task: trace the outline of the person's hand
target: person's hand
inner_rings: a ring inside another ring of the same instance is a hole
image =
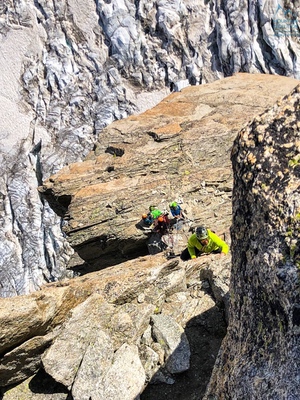
[[[191,256],[191,259],[196,259],[196,256],[194,255],[195,256]]]
[[[224,252],[221,252],[220,255],[222,257],[226,255]]]

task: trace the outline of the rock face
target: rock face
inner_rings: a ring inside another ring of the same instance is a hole
[[[299,379],[299,344],[300,307],[299,282],[300,252],[300,200],[299,196],[300,178],[300,129],[299,125],[300,111],[300,90],[298,86],[284,101],[279,101],[272,109],[258,117],[247,127],[241,131],[234,144],[232,155],[235,182],[233,194],[233,224],[231,229],[233,266],[232,267],[230,315],[228,332],[215,367],[214,373],[205,399],[239,399],[243,398],[296,399],[300,398]]]
[[[299,397],[298,387],[299,289],[299,109],[300,92],[295,80],[286,78],[256,75],[249,76],[241,74],[223,81],[223,92],[220,88],[221,81],[201,87],[211,93],[224,95],[227,89],[233,98],[237,86],[244,87],[245,99],[238,95],[237,110],[251,108],[251,88],[259,84],[267,94],[272,86],[273,94],[295,87],[287,97],[278,97],[274,106],[253,118],[250,124],[240,123],[245,117],[236,112],[236,126],[232,122],[230,135],[235,134],[234,127],[244,125],[233,145],[231,154],[234,174],[232,239],[233,261],[230,296],[228,292],[231,262],[231,257],[205,256],[189,262],[183,262],[178,258],[167,261],[162,253],[152,256],[144,256],[76,278],[46,285],[43,289],[30,295],[4,299],[0,303],[1,343],[0,383],[3,400],[22,398],[26,400],[42,400],[90,399],[151,399],[151,395],[146,393],[150,382],[176,384],[177,375],[189,370],[196,360],[188,334],[189,328],[205,329],[210,339],[220,340],[225,333],[223,310],[229,317],[229,329],[221,349],[205,398],[280,398],[290,396]],[[78,187],[83,179],[73,180],[64,170],[46,183],[46,190],[57,190],[57,207],[67,205],[61,200],[71,195],[70,211],[78,193],[85,193],[85,189]],[[122,147],[115,141],[112,148],[125,150],[121,158],[104,152],[109,143],[97,146],[86,161],[67,168],[84,171],[92,180],[97,157],[112,157],[117,166],[130,150],[126,143],[126,130]],[[165,111],[167,128],[170,124],[167,104],[171,99],[172,110],[177,110],[174,97],[187,99],[186,94],[195,92],[189,88],[160,104]],[[166,134],[165,129],[148,134],[153,155],[167,140],[159,140],[159,135]],[[194,374],[188,396],[203,396],[206,382],[195,379]],[[199,161],[196,171],[191,173],[190,182],[194,185],[201,167],[200,158],[196,159],[197,148],[191,146],[191,158]],[[230,198],[219,213],[217,221],[227,223]],[[213,125],[220,120],[225,127],[235,118],[223,117],[221,112],[214,115]],[[257,109],[264,109],[271,96],[258,98],[255,90]],[[202,377],[213,364],[213,352],[208,354]],[[114,167],[117,183],[125,169]],[[183,139],[197,142],[198,138],[183,132]],[[211,136],[209,120],[204,118],[207,126],[205,140]],[[210,343],[206,337],[198,349],[204,347],[206,353]],[[184,180],[187,174],[181,174],[181,164],[176,178]],[[182,112],[188,109],[188,102],[181,101]],[[136,178],[133,157],[130,172]],[[213,310],[217,313],[213,319],[206,316]],[[195,119],[191,119],[190,129],[193,133]],[[136,152],[143,148],[137,141]],[[60,191],[56,188],[68,188],[69,192]],[[212,166],[217,164],[217,159],[212,157]],[[212,199],[212,193],[202,193]],[[123,132],[118,128],[116,138]],[[211,90],[218,83],[218,90]],[[197,110],[191,115],[198,117]],[[181,123],[185,128],[187,121]],[[258,104],[263,100],[264,106]]]
[[[176,259],[167,261],[162,254],[147,256],[64,282],[48,284],[35,294],[0,300],[0,319],[1,325],[0,350],[1,354],[0,375],[0,388],[3,400],[21,398],[25,400],[41,399],[46,400],[87,399],[109,400],[138,398],[150,381],[174,383],[177,375],[190,369],[190,360],[194,361],[195,355],[185,332],[189,327],[206,332],[197,344],[206,347],[203,357],[206,361],[205,365],[196,369],[202,373],[202,380],[191,382],[192,393],[202,393],[207,382],[208,372],[212,367],[216,349],[207,345],[207,336],[219,343],[226,330],[223,315],[229,282],[231,257],[204,256],[189,263]],[[220,296],[221,291],[226,287],[225,292]],[[204,315],[210,313],[210,319]]]
[[[228,292],[231,257],[206,256],[184,263],[178,257],[167,261],[163,253],[152,256],[143,256],[76,278],[46,285],[43,289],[30,295],[1,299],[0,380],[3,400],[10,400],[22,397],[26,400],[41,400],[34,394],[42,394],[43,400],[90,399],[108,400],[140,398],[151,399],[145,392],[151,382],[176,383],[177,375],[188,371],[195,361],[188,334],[189,327],[205,328],[208,336],[220,341],[226,330],[223,313],[229,318],[229,330],[218,358],[206,398],[249,398],[293,396],[297,399],[299,318],[299,195],[299,87],[293,78],[240,74],[211,84],[187,89],[171,96],[158,106],[140,116],[117,122],[103,132],[103,139],[88,156],[86,161],[70,165],[44,183],[40,190],[59,213],[67,218],[66,232],[72,245],[88,256],[89,246],[93,256],[85,259],[96,269],[103,267],[102,261],[93,263],[98,257],[103,259],[117,241],[119,250],[127,249],[117,237],[138,242],[145,233],[136,228],[136,214],[151,201],[162,205],[181,191],[188,214],[195,216],[195,222],[215,223],[226,231],[230,224],[231,184],[230,149],[234,171],[232,242],[233,264],[230,296]],[[100,232],[107,232],[121,220],[129,229],[123,237],[118,230],[106,245],[95,246]],[[194,378],[188,395],[195,397],[204,394],[206,383]],[[208,152],[210,143],[223,144],[218,153],[211,153],[209,167],[200,151]],[[127,207],[131,181],[136,191],[135,210]],[[144,152],[148,157],[148,174],[133,154]],[[153,178],[157,169],[170,192],[162,191]],[[95,206],[100,200],[109,218],[103,221]],[[213,363],[212,351],[203,370],[204,376]],[[210,201],[201,215],[197,214],[203,201]],[[86,226],[94,211],[96,220],[93,225]],[[169,168],[160,156],[170,155]],[[207,337],[199,348],[210,348]],[[229,139],[241,130],[233,146]],[[211,319],[206,316],[213,310],[218,315]],[[285,366],[282,383],[280,364]],[[147,191],[139,186],[140,182],[147,185]],[[108,221],[113,216],[115,224]]]
[[[0,27],[1,45],[0,74],[1,131],[0,162],[0,296],[12,296],[36,290],[45,282],[61,279],[66,275],[66,264],[73,252],[61,231],[60,220],[40,197],[35,188],[65,165],[79,161],[89,153],[104,127],[114,121],[143,111],[155,105],[173,89],[177,90],[189,84],[208,83],[236,72],[265,73],[285,75],[299,79],[298,2],[271,0],[267,2],[237,3],[222,1],[209,2],[202,0],[195,3],[189,0],[175,2],[161,1],[119,1],[67,0],[59,1],[8,0],[0,2]]]
[[[232,175],[229,155],[237,132],[256,115],[264,111],[283,95],[289,93],[299,81],[282,77],[266,75],[237,74],[236,76],[217,81],[211,84],[186,88],[179,93],[172,94],[152,109],[138,116],[134,116],[113,123],[102,132],[101,139],[84,162],[72,164],[64,168],[57,174],[50,177],[39,189],[57,212],[63,217],[65,222],[64,229],[71,245],[90,268],[97,269],[123,261],[128,258],[147,253],[146,241],[147,237],[137,225],[143,213],[148,210],[149,204],[156,204],[160,210],[169,209],[169,202],[175,200],[180,201],[189,218],[194,219],[194,224],[205,224],[220,232],[227,231],[231,223],[231,201]]]

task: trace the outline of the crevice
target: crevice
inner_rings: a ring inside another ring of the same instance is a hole
[[[48,16],[41,4],[38,2],[40,1],[34,0],[34,5],[41,13],[45,19],[46,21],[48,18]]]
[[[95,226],[100,225],[109,221],[111,218],[103,220],[102,221],[91,224],[85,225],[68,231],[67,234],[69,235],[73,233],[80,232],[80,231],[88,229]]]
[[[126,261],[149,255],[147,244],[147,237],[136,240],[137,239],[117,239],[103,235],[89,240],[77,246],[72,246],[81,259],[85,261],[84,267],[80,266],[80,270],[76,270],[76,267],[72,268],[73,272],[83,275],[109,267],[120,264]]]
[[[114,156],[118,157],[122,157],[124,155],[125,151],[123,149],[111,146],[110,146],[106,148],[105,153],[108,153]]]
[[[56,214],[62,218],[66,218],[69,205],[70,205],[72,197],[71,195],[63,195],[58,197],[54,195],[51,189],[47,189],[46,191],[41,193],[41,197],[42,199],[46,199],[50,206]]]
[[[43,178],[41,162],[40,158],[40,154],[42,146],[42,140],[40,140],[33,148],[30,153],[35,157],[35,173],[38,184],[38,186],[41,186],[43,183]]]

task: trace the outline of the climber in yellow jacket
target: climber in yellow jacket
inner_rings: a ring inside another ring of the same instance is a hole
[[[229,250],[229,246],[220,238],[214,233],[210,230],[202,226],[197,228],[195,233],[191,235],[188,240],[188,244],[186,249],[182,251],[181,255],[181,259],[185,261],[190,260],[188,259],[193,259],[202,254],[219,253],[223,255],[227,254]]]

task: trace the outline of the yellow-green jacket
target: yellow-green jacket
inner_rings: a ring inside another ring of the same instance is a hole
[[[207,228],[208,234],[209,243],[205,246],[202,245],[197,238],[196,234],[192,234],[189,239],[188,242],[188,250],[191,257],[191,258],[195,258],[195,248],[196,248],[202,253],[210,253],[220,248],[221,248],[221,252],[227,254],[229,250],[229,248],[227,244],[214,233],[208,229]]]

